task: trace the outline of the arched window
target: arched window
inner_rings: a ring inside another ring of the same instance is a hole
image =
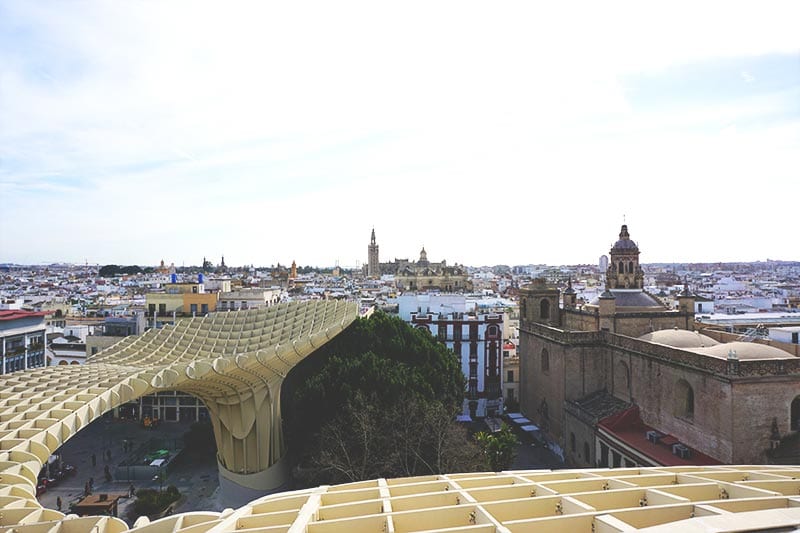
[[[541,300],[540,305],[540,319],[546,320],[550,318],[550,304],[549,300],[545,298]]]
[[[675,389],[675,415],[679,417],[688,418],[693,418],[694,414],[694,396],[693,389],[686,380],[681,379],[677,383]]]
[[[541,370],[544,374],[545,373],[549,372],[549,353],[547,349],[543,349],[541,353]]]
[[[496,337],[498,334],[498,329],[496,325],[490,325],[487,329],[487,334],[492,337]]]
[[[430,330],[428,326],[423,324],[421,324],[416,326],[416,329],[421,330],[423,330],[429,333],[430,333]]]
[[[625,271],[624,267],[624,263],[623,261],[619,261],[619,273],[624,273]]]
[[[791,404],[790,415],[790,429],[793,431],[800,431],[800,395],[794,398]]]
[[[628,271],[629,273],[633,273],[634,272],[634,268],[632,260],[628,265]]]

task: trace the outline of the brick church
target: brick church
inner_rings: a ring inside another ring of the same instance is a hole
[[[800,359],[776,344],[767,345],[756,342],[725,342],[721,332],[697,330],[694,318],[694,297],[685,285],[674,310],[644,289],[644,275],[639,263],[639,249],[624,224],[611,250],[604,293],[590,303],[578,305],[571,285],[562,291],[540,279],[520,290],[520,328],[521,410],[538,425],[553,448],[560,449],[569,465],[610,467],[706,464],[745,464],[794,461],[800,427]]]

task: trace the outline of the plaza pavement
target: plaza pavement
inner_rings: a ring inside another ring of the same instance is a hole
[[[56,453],[61,455],[63,462],[74,465],[77,469],[76,475],[65,479],[50,488],[38,498],[43,506],[57,510],[57,496],[62,498],[62,512],[68,512],[70,502],[83,498],[85,483],[93,477],[93,493],[123,493],[129,491],[130,481],[105,481],[104,468],[107,463],[113,475],[115,467],[134,452],[124,452],[124,440],[133,441],[133,450],[151,439],[175,441],[182,447],[183,434],[189,429],[189,423],[162,423],[157,428],[149,429],[142,427],[140,422],[129,420],[118,420],[108,417],[100,417],[64,444]],[[188,461],[182,456],[174,460],[174,468],[168,476],[163,486],[175,485],[184,496],[173,512],[186,512],[194,510],[222,511],[222,506],[217,502],[218,480],[217,464],[213,454],[201,460]],[[120,499],[118,516],[130,523],[127,513],[133,499]],[[160,489],[158,481],[134,481],[135,489],[146,488]],[[91,455],[96,455],[96,465],[92,467]],[[111,450],[111,460],[107,461],[106,452]]]

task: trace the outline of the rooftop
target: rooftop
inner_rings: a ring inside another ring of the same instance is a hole
[[[638,406],[633,406],[628,409],[610,416],[598,423],[599,427],[640,454],[664,466],[707,465],[720,465],[719,461],[698,451],[686,446],[689,451],[686,458],[673,454],[673,445],[680,444],[678,439],[670,435],[662,433],[644,423],[641,419]],[[660,437],[654,442],[648,439],[648,432],[654,432]]]
[[[0,321],[9,321],[37,317],[44,317],[48,315],[48,312],[36,312],[21,310],[0,310]]]

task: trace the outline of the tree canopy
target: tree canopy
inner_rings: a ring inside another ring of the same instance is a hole
[[[104,277],[112,277],[120,275],[129,275],[138,274],[154,270],[151,268],[147,268],[143,269],[137,265],[125,266],[111,264],[103,266],[99,270],[99,276]]]
[[[496,472],[508,469],[511,466],[516,454],[516,447],[519,442],[516,436],[508,425],[503,423],[499,431],[493,433],[483,432],[479,432],[475,436],[490,469]]]
[[[465,381],[457,356],[427,332],[414,329],[398,318],[377,312],[367,319],[360,319],[295,368],[285,381],[283,401],[289,447],[310,484],[316,484],[474,469],[482,462],[478,448],[454,420],[463,400]]]

